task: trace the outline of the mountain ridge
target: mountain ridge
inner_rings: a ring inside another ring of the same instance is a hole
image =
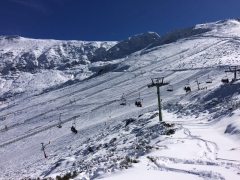
[[[195,31],[193,27],[182,30],[175,30],[162,37],[152,32],[145,33],[147,42],[144,35],[137,35],[118,42],[89,42],[46,40],[30,40],[19,37],[9,37],[1,41],[1,54],[5,70],[0,77],[0,168],[1,172],[0,179],[38,179],[71,177],[76,180],[109,179],[113,180],[122,179],[136,179],[143,180],[164,177],[174,179],[238,179],[240,173],[239,156],[240,124],[239,120],[240,112],[240,82],[233,80],[235,75],[231,72],[225,73],[231,65],[239,69],[240,59],[240,43],[239,20],[227,20],[220,22],[206,23],[193,26],[200,31]],[[156,88],[154,82],[166,82],[170,84]],[[161,113],[163,122],[159,122],[160,116],[157,102],[161,102]],[[77,134],[71,132],[72,125],[78,130]],[[105,55],[111,49],[112,55],[107,59]],[[227,79],[230,83],[223,83],[221,79]],[[131,46],[124,45],[128,42],[132,42]],[[140,101],[142,107],[135,106]],[[11,70],[14,63],[16,68]],[[34,65],[35,69],[29,70]]]
[[[226,20],[218,21],[214,23],[199,24],[192,27],[180,29],[175,29],[166,33],[161,36],[154,32],[148,32],[132,36],[123,40],[118,42],[116,41],[82,41],[70,40],[66,41],[58,40],[49,40],[25,38],[16,35],[8,36],[0,36],[0,72],[5,75],[11,73],[11,71],[18,71],[33,72],[37,69],[54,69],[65,70],[77,65],[82,64],[84,65],[98,61],[108,61],[126,57],[126,56],[145,48],[150,49],[162,45],[171,43],[185,38],[203,34],[211,31],[215,31],[221,28],[221,26],[226,26],[230,23],[239,22],[239,19],[228,19]]]

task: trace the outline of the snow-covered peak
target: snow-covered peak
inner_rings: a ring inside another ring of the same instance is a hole
[[[239,19],[226,19],[228,20],[223,20],[215,22],[206,23],[198,24],[194,26],[186,28],[181,29],[177,28],[163,35],[155,42],[148,48],[150,48],[161,45],[166,44],[168,44],[176,41],[182,39],[199,35],[211,36],[230,37],[228,36],[234,37],[232,36],[240,37],[240,24]]]
[[[148,47],[150,48],[161,45],[166,44],[168,44],[177,41],[177,40],[189,37],[196,35],[197,35],[210,31],[210,29],[206,27],[202,28],[197,28],[194,26],[195,27],[191,27],[182,29],[178,28],[166,33],[167,34],[162,35],[159,39],[150,46]]]
[[[80,64],[86,64],[87,62],[91,62],[95,54],[99,54],[108,50],[112,46],[117,42],[100,42],[94,41],[90,42],[82,41],[71,41],[51,40],[33,39],[16,36],[1,36],[0,41],[0,69],[2,74],[8,74],[14,71],[19,71],[32,72],[39,69],[67,69],[73,66]]]

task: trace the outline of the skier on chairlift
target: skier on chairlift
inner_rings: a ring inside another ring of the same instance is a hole
[[[135,104],[137,107],[142,107],[141,101],[136,101]]]
[[[71,129],[72,132],[76,134],[78,131],[74,128],[76,127],[72,126]]]
[[[135,104],[137,107],[142,107],[142,103],[143,99],[140,98],[140,91],[139,93],[139,98],[136,99]]]
[[[191,88],[188,86],[186,87],[185,85],[184,90],[187,92],[191,92]]]
[[[187,92],[191,92],[191,88],[189,82],[189,78],[188,80],[187,78],[188,82],[183,89]]]

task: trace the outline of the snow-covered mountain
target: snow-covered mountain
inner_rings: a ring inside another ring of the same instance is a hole
[[[176,29],[161,36],[153,32],[149,32],[133,36],[118,42],[92,42],[30,39],[17,36],[0,36],[0,67],[1,72],[0,83],[1,92],[0,117],[0,179],[44,178],[49,177],[64,176],[69,172],[74,173],[74,179],[96,179],[100,178],[111,179],[157,179],[162,175],[168,179],[184,178],[191,179],[238,179],[240,172],[239,142],[240,134],[239,111],[240,99],[240,85],[237,80],[226,85],[221,82],[222,78],[232,80],[234,72],[224,73],[234,66],[238,69],[240,62],[240,21],[235,18],[216,22],[200,24],[193,27],[182,29]],[[161,88],[162,110],[164,123],[159,123],[156,87],[148,88],[152,78],[161,78],[170,84]],[[136,100],[142,100],[143,107],[139,108],[134,105]],[[47,158],[44,158],[40,143],[44,143]],[[69,130],[72,125],[76,126],[78,133],[74,134]],[[183,88],[187,86],[191,87],[192,92],[186,93]],[[62,128],[56,128],[61,123]]]
[[[19,36],[0,36],[0,59],[1,85],[2,89],[1,94],[5,97],[8,96],[3,94],[10,91],[14,94],[25,92],[25,89],[41,92],[43,89],[57,85],[61,85],[65,82],[75,80],[81,80],[114,70],[119,66],[119,59],[126,58],[131,54],[141,50],[141,55],[153,51],[157,51],[165,45],[175,42],[174,45],[179,46],[176,42],[191,37],[199,38],[204,42],[204,37],[211,36],[217,36],[234,39],[238,39],[238,34],[239,22],[236,18],[235,20],[227,20],[214,23],[207,23],[184,29],[176,29],[161,36],[153,32],[149,32],[133,36],[119,42],[97,42],[75,41],[45,40],[24,38]],[[182,66],[189,65],[185,68],[195,67],[196,61],[201,61],[200,65],[205,64],[204,66],[211,66],[217,63],[220,65],[236,65],[238,61],[231,62],[229,59],[227,64],[220,59],[227,58],[224,49],[228,47],[223,47],[216,55],[215,62],[205,62],[212,56],[209,52],[197,57],[193,57],[191,62],[184,65],[179,61],[174,63],[174,65],[168,64],[168,69],[172,66]],[[47,77],[51,76],[51,78],[46,78],[46,83],[42,80],[39,83],[38,79],[43,79],[40,77],[43,72]],[[179,47],[179,52],[185,51],[184,47]],[[188,48],[198,48],[196,43],[194,46]],[[19,87],[19,80],[22,81],[20,89]],[[235,47],[235,54],[239,50]]]

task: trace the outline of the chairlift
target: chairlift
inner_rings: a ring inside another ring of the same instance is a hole
[[[76,118],[74,118],[74,120],[72,122],[72,127],[73,125],[76,129]]]
[[[126,105],[126,100],[127,99],[123,98],[122,97],[120,105]]]
[[[123,97],[123,94],[122,97],[120,101],[121,102],[120,105],[126,105],[126,98]]]
[[[224,83],[229,83],[229,79],[227,78],[223,78],[222,81]]]
[[[221,79],[223,80],[221,80],[224,84],[229,83],[229,80],[227,76],[227,72],[224,78]]]
[[[173,91],[173,86],[172,85],[168,85],[167,90],[167,91],[171,92],[169,91]]]
[[[135,105],[138,107],[142,107],[142,104],[140,99],[139,98],[135,101]]]
[[[188,78],[188,83],[184,85],[186,86],[183,88],[186,92],[191,92],[191,87],[189,83],[189,79]]]
[[[139,98],[137,98],[135,102],[135,106],[140,107],[142,107],[142,101],[140,97],[140,92],[139,94]]]
[[[62,127],[61,123],[62,125],[61,118],[61,114],[60,112],[59,118],[59,122],[57,126],[58,128],[62,128]]]
[[[208,77],[206,81],[206,83],[212,83],[212,80],[209,76],[208,74]]]
[[[74,119],[72,123],[71,130],[72,132],[76,134],[78,131],[76,129],[76,119]]]

